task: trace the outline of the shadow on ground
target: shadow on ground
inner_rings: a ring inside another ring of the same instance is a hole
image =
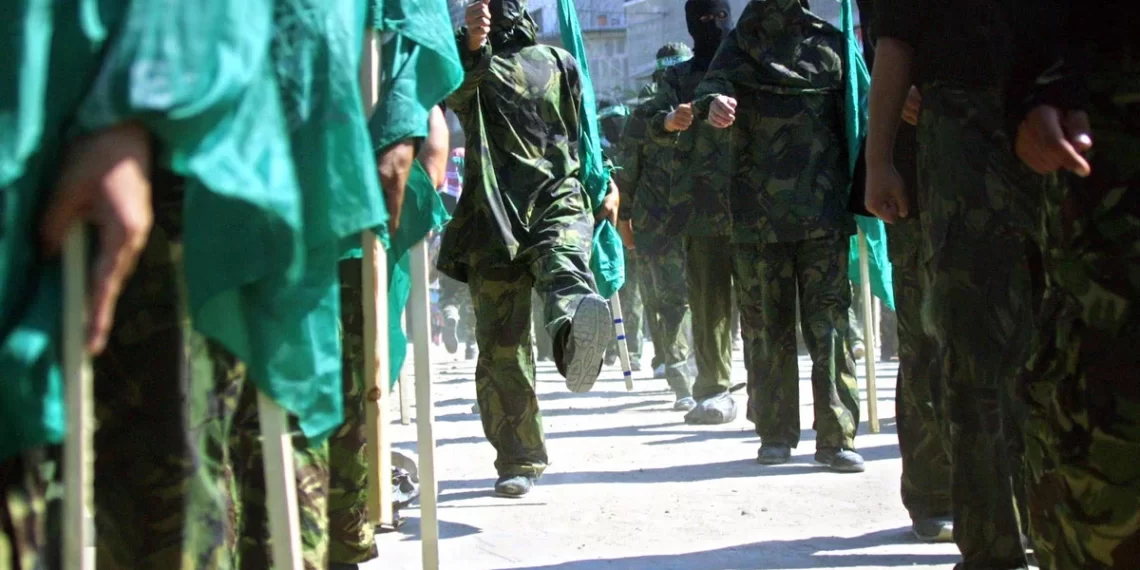
[[[885,545],[911,542],[907,527],[871,533],[852,538],[834,537],[818,537],[796,540],[758,542],[746,545],[692,553],[574,561],[550,565],[526,567],[517,570],[771,570],[790,570],[816,568],[840,568],[863,567],[886,568],[920,565],[952,565],[960,559],[957,555],[943,554],[910,554],[842,553],[846,551],[871,548]]]

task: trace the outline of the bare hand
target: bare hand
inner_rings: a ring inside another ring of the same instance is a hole
[[[909,91],[902,113],[902,117],[903,121],[913,126],[917,126],[921,110],[922,97],[917,87],[912,86]]]
[[[903,179],[893,164],[875,168],[868,167],[866,186],[865,205],[866,209],[887,223],[894,223],[899,219],[908,217],[908,204]]]
[[[679,106],[667,115],[665,125],[665,129],[670,132],[678,132],[687,130],[691,125],[693,121],[693,114],[691,104],[687,103]]]
[[[733,98],[721,95],[713,99],[710,109],[708,121],[713,127],[723,129],[731,126],[735,121],[735,110],[738,102]]]
[[[62,164],[62,171],[41,225],[41,235],[46,252],[55,255],[59,253],[69,229],[76,223],[87,222],[97,227],[99,235],[99,249],[93,272],[90,296],[86,348],[91,355],[98,355],[103,351],[112,328],[117,301],[126,280],[134,270],[137,259],[147,241],[153,222],[149,169],[151,148],[149,135],[143,128],[133,125],[121,125],[100,131],[76,142],[69,150]]]
[[[1091,149],[1093,144],[1088,115],[1083,111],[1073,111],[1065,113],[1052,106],[1042,105],[1032,110],[1019,126],[1015,145],[1017,156],[1036,173],[1047,174],[1063,168],[1083,177],[1087,177],[1091,172],[1091,167],[1081,153]]]
[[[489,0],[473,0],[468,6],[466,11],[465,20],[466,26],[468,30],[467,43],[468,50],[473,52],[481,49],[485,43],[491,27],[491,15],[489,5]]]
[[[612,224],[616,226],[618,221],[618,215],[620,204],[620,195],[616,184],[611,178],[609,186],[609,191],[604,198],[600,208],[595,211],[595,222],[599,223],[604,220],[609,220]]]
[[[619,221],[617,227],[625,248],[631,250],[635,250],[636,246],[634,238],[634,234],[631,220],[622,220],[624,221]]]
[[[405,140],[394,144],[384,150],[378,159],[378,166],[381,183],[385,197],[386,205],[389,215],[388,230],[390,236],[394,235],[398,228],[407,183],[414,158],[415,150],[411,141]]]

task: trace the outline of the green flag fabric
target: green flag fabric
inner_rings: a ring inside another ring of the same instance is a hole
[[[268,60],[273,8],[270,0],[209,0],[170,3],[163,0],[79,0],[64,7],[52,0],[9,0],[0,9],[6,28],[0,43],[0,171],[0,368],[3,372],[0,401],[0,458],[34,446],[61,441],[64,429],[58,341],[61,330],[61,273],[58,259],[43,259],[36,240],[39,213],[50,193],[63,146],[74,136],[133,120],[155,135],[166,155],[157,158],[202,191],[187,192],[187,211],[212,203],[217,220],[196,218],[187,228],[235,223],[241,235],[225,249],[234,256],[212,256],[237,265],[242,255],[232,243],[281,244],[260,252],[240,274],[248,281],[255,273],[287,269],[301,250],[288,238],[300,223],[301,208]],[[262,210],[244,198],[257,195],[270,207]],[[253,136],[235,140],[231,135],[239,130]]]
[[[851,0],[841,0],[841,26],[846,39],[846,52],[844,60],[844,75],[846,82],[844,103],[850,172],[854,173],[861,145],[865,137],[868,118],[867,107],[870,85],[870,75],[862,56],[859,40],[855,33],[854,14]],[[890,309],[894,311],[893,276],[887,246],[887,237],[883,223],[880,219],[856,215],[856,224],[867,237],[867,246],[872,294],[883,301]],[[852,236],[850,244],[849,279],[858,285],[862,282],[859,260],[858,236]]]
[[[427,137],[430,111],[462,84],[463,72],[452,30],[445,0],[371,0],[371,24],[381,35],[381,99],[368,124],[374,150],[379,151],[401,140]],[[410,297],[411,283],[408,250],[433,232],[440,230],[450,218],[426,170],[416,161],[407,183],[399,227],[387,243],[389,326],[390,385],[394,386],[407,355],[407,337],[403,329],[402,315]]]
[[[400,227],[392,239],[388,252],[388,264],[389,286],[388,290],[390,366],[390,387],[395,385],[406,358],[408,339],[403,329],[404,319],[400,318],[410,298],[411,282],[409,249],[432,232],[442,229],[449,219],[448,215],[439,195],[422,165],[416,161],[409,177],[406,196],[401,215]]]
[[[602,155],[595,95],[589,71],[588,59],[574,0],[558,0],[558,10],[562,42],[566,49],[578,61],[581,81],[580,131],[579,150],[581,165],[581,177],[592,209],[597,210],[609,189],[610,173]],[[608,221],[604,221],[595,228],[590,265],[600,293],[604,298],[609,298],[624,286],[625,276],[624,249],[616,228]]]

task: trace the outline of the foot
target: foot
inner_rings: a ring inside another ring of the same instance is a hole
[[[619,361],[619,355],[616,353],[607,353],[605,356],[603,361],[605,366],[610,367],[614,366]]]
[[[836,472],[845,473],[859,473],[865,471],[864,460],[861,455],[852,450],[840,449],[822,449],[816,451],[815,458],[816,462],[823,465]]]
[[[659,365],[654,368],[654,379],[666,379],[666,370],[664,365]]]
[[[513,476],[503,476],[499,478],[495,484],[494,491],[496,496],[508,498],[520,498],[528,494],[536,484],[537,478],[530,475],[517,475]]]
[[[630,360],[630,367],[632,372],[640,372],[642,368],[641,363],[639,358],[631,355]]]
[[[682,397],[676,401],[673,407],[674,411],[683,411],[687,412],[697,407],[697,402],[691,397]]]
[[[914,519],[912,525],[912,533],[919,541],[926,542],[953,542],[953,523],[951,517],[933,517],[929,518]]]
[[[567,387],[573,392],[579,393],[588,392],[597,380],[606,348],[613,335],[613,322],[608,303],[598,295],[588,295],[579,302],[567,332],[563,334],[565,344],[562,353],[562,364],[559,368],[566,380]]]
[[[477,350],[475,346],[469,343],[465,352],[465,360],[471,361],[476,359],[477,355]]]
[[[692,425],[720,425],[730,423],[737,418],[737,404],[730,394],[726,392],[701,401],[697,406],[685,416],[685,423]]]
[[[446,349],[449,354],[456,354],[458,351],[459,343],[458,334],[459,318],[458,311],[450,307],[443,311],[444,315],[443,324],[441,333],[442,341]]]
[[[790,447],[782,445],[762,445],[758,453],[757,462],[763,465],[777,465],[786,463],[790,460],[791,452]]]
[[[856,360],[861,360],[865,357],[866,351],[864,343],[861,341],[855,341],[852,346],[852,351],[853,355]]]

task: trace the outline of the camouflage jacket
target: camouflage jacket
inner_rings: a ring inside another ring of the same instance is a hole
[[[677,237],[665,232],[669,214],[669,190],[671,182],[672,145],[663,145],[649,136],[649,104],[657,92],[657,84],[649,84],[643,88],[639,95],[639,100],[644,101],[631,114],[623,130],[618,162],[621,169],[616,171],[617,181],[622,193],[620,217],[625,220],[632,220],[637,247],[641,251],[652,254]]]
[[[658,85],[656,94],[646,108],[648,136],[651,140],[672,149],[669,167],[671,173],[666,202],[663,208],[663,232],[668,235],[711,236],[728,236],[731,229],[731,218],[727,196],[727,185],[732,171],[727,134],[701,122],[696,122],[686,131],[672,133],[665,130],[665,119],[677,106],[694,101],[696,89],[705,75],[705,66],[695,58],[666,69]]]
[[[742,14],[737,26],[726,38],[696,91],[693,123],[706,121],[713,98],[723,94],[737,99],[736,121],[728,130],[731,174],[727,194],[731,207],[733,240],[742,243],[768,243],[802,241],[841,233],[854,234],[853,218],[846,210],[849,177],[843,110],[843,33],[802,7],[799,0],[763,0],[751,2]],[[713,158],[702,158],[690,167],[701,171],[714,164]],[[712,174],[694,176],[720,179],[724,174],[718,169]],[[713,153],[723,147],[705,149]]]
[[[466,266],[473,264],[472,255],[501,262],[511,261],[519,250],[529,246],[529,224],[538,197],[564,185],[579,185],[579,109],[581,93],[578,64],[568,52],[551,46],[534,45],[504,50],[503,54],[494,54],[489,43],[476,53],[466,50],[462,33],[459,39],[466,76],[460,88],[446,102],[457,115],[467,136],[463,195],[445,234],[438,263],[442,272],[458,280],[466,281]]]

